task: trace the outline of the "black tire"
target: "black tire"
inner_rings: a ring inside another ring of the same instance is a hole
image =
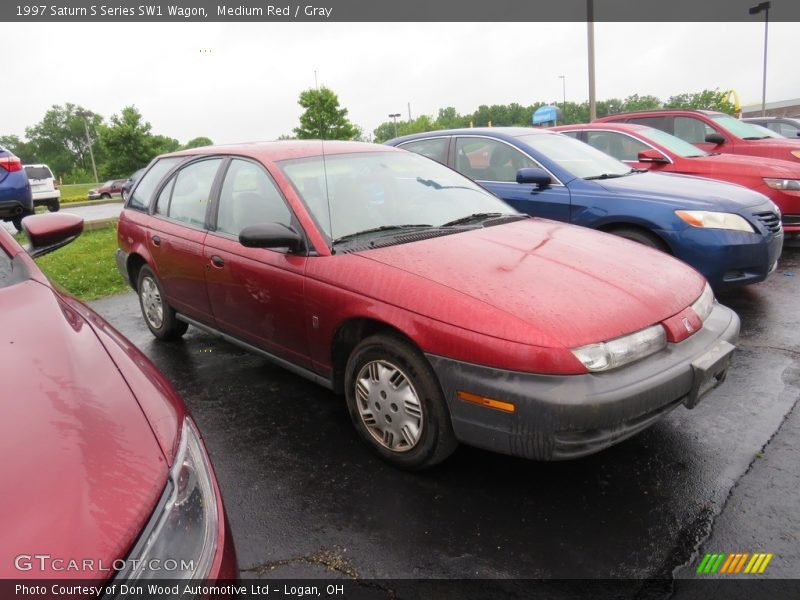
[[[60,201],[56,200],[51,202],[47,204],[47,210],[50,212],[58,212],[60,208]]]
[[[188,324],[177,319],[174,309],[167,302],[160,282],[149,266],[144,265],[140,268],[137,284],[137,292],[143,317],[152,334],[158,339],[166,341],[179,339],[188,329]]]
[[[632,228],[616,228],[608,232],[612,234],[664,252],[669,253],[669,249],[663,241],[655,235],[643,230]]]
[[[101,199],[110,199],[111,197],[111,195],[107,193],[103,193],[102,195],[101,193]]]
[[[22,224],[22,220],[26,217],[35,214],[34,210],[29,211],[24,211],[22,214],[12,217],[11,220],[12,223],[18,232],[23,232]]]
[[[435,374],[424,356],[411,344],[398,336],[378,333],[361,341],[348,358],[345,375],[345,393],[348,410],[358,433],[377,455],[394,466],[408,470],[421,470],[441,462],[453,452],[457,445],[445,399]],[[368,381],[373,383],[367,388]]]

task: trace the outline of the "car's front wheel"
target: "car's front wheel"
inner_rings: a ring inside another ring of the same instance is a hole
[[[48,211],[51,212],[58,212],[60,208],[60,203],[58,200],[54,200],[56,201],[49,202],[47,206]]]
[[[167,302],[160,283],[150,267],[144,265],[139,272],[137,287],[141,310],[148,327],[155,337],[162,340],[172,340],[180,338],[188,329],[188,324],[177,319],[175,311]]]
[[[423,355],[412,345],[397,335],[379,334],[365,339],[355,349],[348,360],[345,377],[345,392],[349,413],[359,434],[381,458],[398,467],[411,470],[419,470],[435,465],[449,456],[457,446],[445,400],[438,381],[431,367]]]
[[[111,195],[107,193],[102,193],[100,197],[102,199],[110,199],[111,197]]]

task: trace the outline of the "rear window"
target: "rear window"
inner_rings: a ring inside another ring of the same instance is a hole
[[[29,179],[36,179],[36,180],[52,178],[53,176],[51,172],[48,167],[44,166],[25,166],[24,168],[27,175]]]
[[[166,173],[184,159],[184,157],[168,157],[157,161],[143,176],[134,190],[128,202],[127,207],[141,210],[145,210],[149,207],[152,196],[156,188]]]

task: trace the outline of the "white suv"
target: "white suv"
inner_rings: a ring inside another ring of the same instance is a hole
[[[60,198],[61,194],[51,170],[46,164],[34,164],[24,166],[32,191],[34,206],[46,205],[50,212],[58,211],[60,207]]]

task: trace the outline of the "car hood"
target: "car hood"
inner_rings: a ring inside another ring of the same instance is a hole
[[[3,485],[0,549],[0,578],[70,577],[101,580],[110,576],[111,561],[125,557],[150,516],[166,484],[168,472],[167,461],[141,408],[92,328],[81,315],[58,298],[50,288],[32,279],[0,290],[0,303],[3,307],[0,345],[4,349],[0,372],[4,392],[0,404],[0,475]],[[35,561],[32,570],[15,570],[15,557],[47,553],[53,559],[92,560],[92,566],[86,570],[41,571]]]
[[[428,287],[407,285],[403,280],[387,281],[387,276],[353,265],[348,280],[361,286],[360,292],[452,325],[501,339],[543,347],[574,347],[618,337],[664,320],[684,309],[699,297],[704,285],[702,276],[686,265],[663,253],[611,235],[548,220],[532,219],[489,227],[431,239],[360,252],[357,256],[431,282]],[[412,289],[424,289],[426,293],[411,293]]]
[[[677,174],[644,172],[617,178],[593,181],[612,193],[668,203],[684,209],[700,209],[738,211],[768,202],[768,198],[760,193],[739,185],[698,177]]]
[[[714,154],[707,156],[702,156],[684,159],[688,164],[696,166],[710,177],[714,177],[717,174],[730,174],[743,176],[767,177],[793,179],[800,179],[800,163],[784,160],[750,156],[729,154]]]

